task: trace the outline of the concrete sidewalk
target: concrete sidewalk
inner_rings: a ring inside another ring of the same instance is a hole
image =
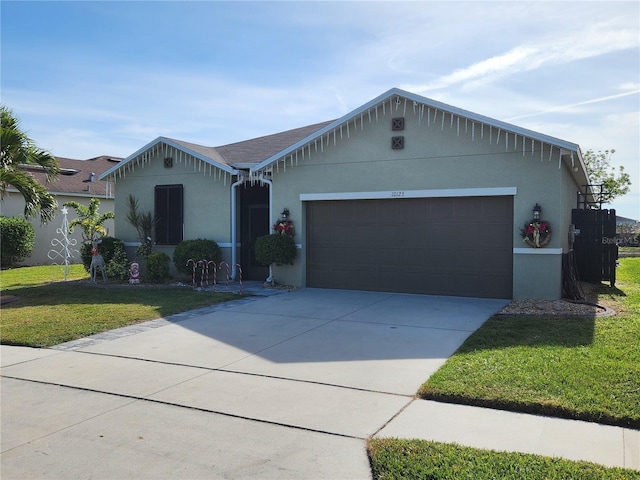
[[[492,450],[528,453],[579,461],[587,461],[613,467],[620,467],[640,470],[640,431],[636,430],[592,423],[460,405],[421,400],[416,400],[376,434],[375,438],[415,438]]]
[[[1,346],[2,384],[1,478],[263,478],[371,478],[365,442],[371,437],[425,438],[487,448],[524,451],[587,460],[610,465],[639,468],[638,431],[417,400],[413,397],[420,384],[441,366],[461,343],[507,301],[307,289],[260,298],[254,297],[109,332],[48,349]]]

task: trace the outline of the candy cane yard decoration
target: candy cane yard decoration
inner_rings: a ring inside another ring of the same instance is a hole
[[[215,262],[204,259],[201,260],[187,259],[186,266],[192,265],[192,288],[208,288],[210,285],[210,271],[213,277],[213,292],[217,291],[217,271],[224,269],[226,276],[225,282],[226,284],[226,291],[230,291],[229,284],[231,276],[231,267],[226,261],[221,261],[217,268]],[[235,263],[232,267],[238,271],[239,289],[238,293],[242,294],[242,270],[240,264]],[[199,268],[200,270],[200,279],[199,286],[197,286],[196,277]]]

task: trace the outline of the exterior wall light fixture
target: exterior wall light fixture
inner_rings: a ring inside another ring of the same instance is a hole
[[[539,222],[541,217],[541,210],[542,210],[540,205],[536,203],[532,210],[533,214],[533,221],[535,222]]]

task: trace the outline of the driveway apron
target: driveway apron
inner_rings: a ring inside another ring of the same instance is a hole
[[[168,318],[147,328],[133,327],[109,335],[44,350],[2,346],[2,478],[317,478],[371,478],[364,440],[380,430],[412,401],[417,388],[490,316],[508,301],[335,290],[303,289],[274,296],[243,299],[221,307]]]

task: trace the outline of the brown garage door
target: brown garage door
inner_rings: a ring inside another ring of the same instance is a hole
[[[474,197],[362,200],[316,201],[306,203],[307,235],[307,285],[313,287],[497,298],[512,298],[513,198],[509,196],[495,197]]]

